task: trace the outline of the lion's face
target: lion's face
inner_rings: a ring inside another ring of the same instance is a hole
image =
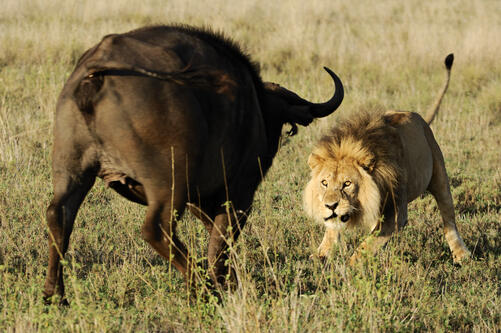
[[[312,177],[305,190],[303,199],[306,212],[312,217],[329,228],[339,229],[349,226],[363,226],[373,229],[379,212],[380,193],[371,176],[374,165],[374,158],[369,154],[363,154],[363,158],[354,158],[350,156],[345,156],[341,158],[335,158],[326,152],[323,146],[311,154],[308,160]]]
[[[332,161],[316,167],[312,170],[313,176],[305,191],[305,204],[312,208],[310,212],[317,220],[321,221],[328,227],[333,227],[338,228],[340,223],[343,224],[355,219],[360,211],[360,204],[358,198],[360,188],[361,176],[356,166],[347,161],[336,162]],[[306,202],[311,201],[309,205]]]

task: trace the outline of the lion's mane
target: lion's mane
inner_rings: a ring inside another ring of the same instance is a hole
[[[381,210],[388,200],[395,201],[397,181],[402,170],[399,166],[402,159],[402,145],[396,129],[391,125],[391,121],[385,118],[383,111],[371,112],[362,111],[356,115],[338,121],[335,127],[326,135],[322,137],[312,152],[321,157],[320,160],[325,162],[330,161],[340,162],[344,159],[350,160],[359,165],[363,181],[360,185],[358,196],[358,202],[359,208],[358,217],[347,223],[349,227],[363,227],[372,230],[376,227],[381,214]],[[319,200],[315,193],[310,194],[304,193],[312,198],[305,201],[306,211],[313,212],[315,204],[312,200]],[[307,191],[313,191],[312,186],[308,186]]]

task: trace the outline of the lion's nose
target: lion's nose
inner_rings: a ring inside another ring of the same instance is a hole
[[[329,208],[330,210],[334,211],[338,205],[338,202],[331,204],[325,204],[325,207]]]

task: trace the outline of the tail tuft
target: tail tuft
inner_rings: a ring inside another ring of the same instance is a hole
[[[434,103],[432,107],[423,118],[427,122],[429,126],[433,120],[438,112],[440,107],[441,102],[447,90],[449,84],[451,73],[451,68],[454,60],[454,56],[451,52],[445,59],[445,64],[447,71],[447,76],[446,81],[442,90]]]
[[[445,59],[445,65],[447,70],[450,70],[452,66],[454,59],[454,54],[452,53],[448,55]]]

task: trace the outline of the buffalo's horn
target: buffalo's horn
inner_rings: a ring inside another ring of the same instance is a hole
[[[330,114],[338,108],[344,97],[344,93],[343,84],[336,74],[332,72],[329,68],[325,67],[323,68],[330,74],[334,81],[335,85],[335,93],[329,101],[322,103],[313,103],[302,98],[295,93],[277,84],[269,82],[264,83],[266,89],[274,92],[287,101],[291,108],[289,111],[293,114],[305,113],[305,108],[312,118],[324,117]]]
[[[335,92],[329,101],[322,103],[313,103],[309,102],[310,106],[310,113],[315,117],[324,117],[329,115],[337,109],[340,105],[344,97],[344,90],[343,85],[341,81],[337,75],[328,68],[324,66],[324,68],[329,74],[332,78],[334,82],[335,86]]]

